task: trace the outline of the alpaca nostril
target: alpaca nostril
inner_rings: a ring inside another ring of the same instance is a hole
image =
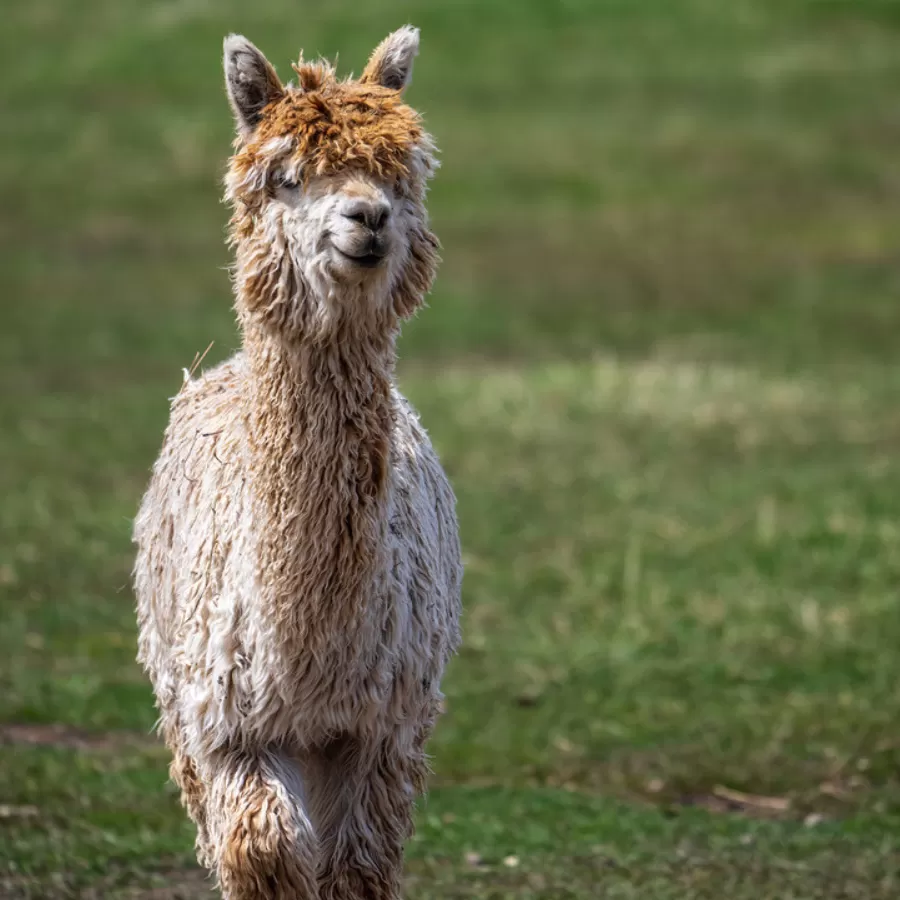
[[[378,207],[371,212],[369,227],[374,231],[380,231],[385,225],[389,216],[389,209],[386,207]]]
[[[383,229],[390,215],[390,208],[385,204],[369,204],[363,205],[355,204],[341,213],[343,217],[375,232]]]

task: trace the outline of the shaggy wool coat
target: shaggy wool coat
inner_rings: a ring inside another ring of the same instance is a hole
[[[419,34],[407,27],[379,46],[359,82],[339,82],[326,64],[296,66],[300,85],[283,87],[263,55],[242,37],[226,41],[226,82],[240,133],[226,183],[236,256],[235,295],[243,347],[233,358],[197,377],[186,373],[135,526],[139,657],[153,683],[164,737],[173,754],[172,775],[198,828],[198,854],[229,899],[298,898],[391,900],[399,894],[403,842],[410,834],[412,802],[427,776],[425,744],[441,708],[440,676],[459,641],[461,563],[453,494],[425,431],[393,381],[398,323],[418,306],[434,275],[437,243],[427,226],[424,185],[434,168],[433,147],[417,116],[401,101]],[[352,200],[366,213],[384,207],[376,238],[345,205]]]

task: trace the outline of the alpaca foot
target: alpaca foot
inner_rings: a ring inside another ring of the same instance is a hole
[[[399,900],[400,896],[399,879],[394,877],[389,873],[381,873],[368,868],[337,865],[331,869],[335,874],[319,882],[319,900]]]

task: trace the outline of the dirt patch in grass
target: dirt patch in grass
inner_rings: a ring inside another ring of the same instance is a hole
[[[83,900],[214,900],[219,895],[215,892],[213,879],[204,870],[184,868],[157,873],[115,872],[90,885],[76,883],[63,876],[50,879],[31,880],[26,877],[0,878],[0,896],[5,900]]]
[[[151,749],[162,745],[151,735],[128,731],[107,731],[95,732],[57,723],[44,724],[18,723],[0,723],[0,744],[96,751],[115,751],[125,749]]]
[[[196,900],[218,896],[214,891],[214,882],[208,873],[199,869],[173,871],[157,877],[155,886],[136,889],[119,895],[119,900]],[[100,900],[102,894],[88,895],[89,900]]]
[[[897,881],[892,866],[869,856],[848,866],[844,860],[822,856],[811,864],[768,859],[757,855],[751,847],[715,859],[685,846],[669,859],[622,861],[600,855],[589,857],[560,856],[535,860],[508,859],[491,865],[461,868],[458,863],[433,861],[414,867],[405,881],[410,897],[440,896],[444,900],[473,897],[524,898],[531,900],[586,900],[606,895],[624,898],[658,898],[664,900],[720,900],[724,887],[735,900],[775,900],[788,896],[814,900],[873,900],[895,896]]]

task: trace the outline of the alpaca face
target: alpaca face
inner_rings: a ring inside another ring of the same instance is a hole
[[[413,312],[434,279],[437,241],[428,229],[424,200],[426,184],[435,167],[434,148],[416,113],[401,100],[418,46],[418,31],[405,27],[379,45],[358,81],[339,81],[327,63],[294,65],[300,84],[282,86],[269,62],[246,39],[232,36],[225,43],[226,85],[240,134],[226,180],[227,196],[234,206],[232,233],[244,279],[242,301],[249,312],[265,316],[271,323],[300,335],[337,333],[345,325],[384,326]]]
[[[364,291],[371,306],[386,305],[390,298],[390,287],[397,283],[409,261],[410,243],[420,221],[421,212],[401,194],[394,183],[357,171],[346,171],[328,175],[314,175],[305,180],[294,181],[290,176],[279,173],[261,211],[263,231],[270,246],[282,248],[301,279],[315,297],[326,299],[337,291],[342,294]]]

